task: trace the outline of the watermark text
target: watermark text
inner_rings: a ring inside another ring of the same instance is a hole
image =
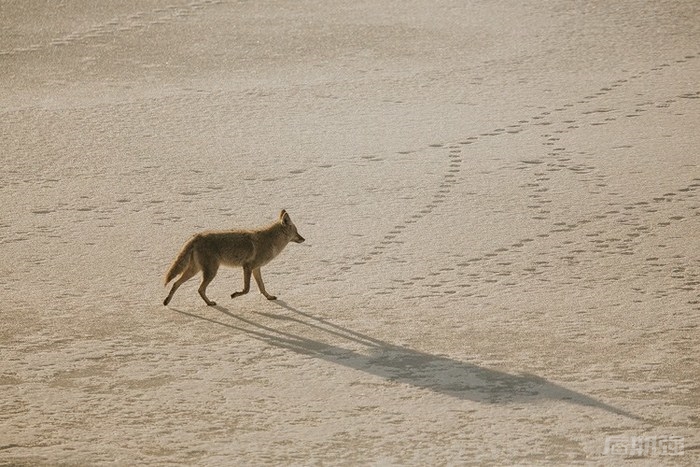
[[[604,455],[626,457],[645,457],[668,456],[680,456],[684,454],[684,438],[680,436],[637,436],[616,435],[612,436],[607,436],[605,440]]]

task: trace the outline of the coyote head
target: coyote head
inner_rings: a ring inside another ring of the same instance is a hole
[[[280,214],[280,222],[284,229],[284,231],[287,235],[290,241],[297,243],[301,243],[306,240],[298,233],[295,225],[292,221],[288,213],[283,209]]]

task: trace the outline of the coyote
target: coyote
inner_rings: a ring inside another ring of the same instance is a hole
[[[267,293],[262,278],[260,268],[277,256],[290,241],[301,243],[306,240],[297,232],[296,227],[285,210],[282,210],[278,221],[267,227],[255,230],[237,230],[204,232],[197,234],[185,244],[165,276],[165,286],[179,274],[182,274],[173,285],[163,304],[167,306],[179,286],[202,270],[203,278],[198,290],[201,297],[210,306],[215,306],[215,302],[208,299],[206,295],[206,288],[214,278],[220,265],[243,268],[244,276],[244,290],[232,293],[231,298],[246,294],[249,290],[251,273],[255,279],[261,293],[269,300],[275,300],[276,297]]]

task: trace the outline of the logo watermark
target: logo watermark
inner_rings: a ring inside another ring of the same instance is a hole
[[[678,436],[638,436],[617,435],[613,436],[607,436],[605,440],[604,455],[626,457],[645,457],[668,456],[682,456],[684,453],[684,437]]]

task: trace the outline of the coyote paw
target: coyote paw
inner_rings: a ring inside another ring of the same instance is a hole
[[[216,306],[216,302],[212,301],[210,301],[206,303],[208,304],[206,305],[211,306]]]
[[[275,296],[269,295],[265,297],[269,300],[277,300],[277,297]]]

